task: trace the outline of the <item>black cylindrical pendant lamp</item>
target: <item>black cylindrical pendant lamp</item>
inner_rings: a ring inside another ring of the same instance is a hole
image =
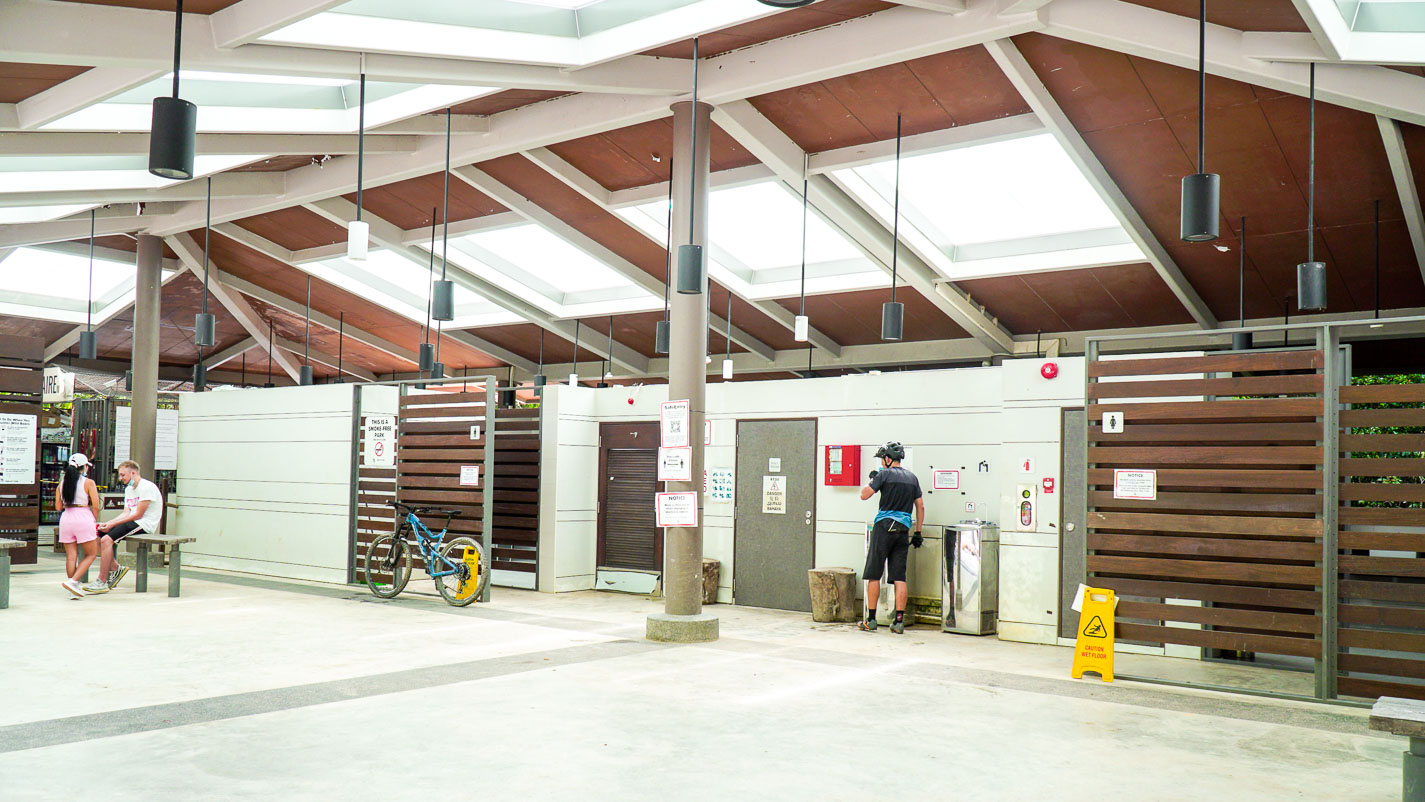
[[[1182,178],[1181,219],[1180,236],[1184,241],[1201,242],[1214,240],[1219,236],[1220,198],[1220,176],[1216,174],[1198,173]]]
[[[124,384],[124,392],[132,392],[133,386],[133,372],[131,369],[125,371]]]
[[[704,251],[703,246],[694,244],[679,245],[678,252],[678,262],[677,291],[681,294],[699,294],[703,291],[704,279]]]
[[[1327,307],[1327,293],[1326,266],[1324,262],[1311,261],[1297,264],[1297,292],[1298,310],[1303,311],[1324,311]]]
[[[449,280],[441,279],[434,282],[432,293],[432,319],[447,322],[454,320],[454,282]]]
[[[97,340],[96,333],[93,330],[81,332],[79,336],[79,358],[85,360],[92,360],[97,358]]]
[[[883,304],[882,319],[882,340],[889,341],[901,341],[903,334],[903,322],[904,304],[897,302],[887,302]]]
[[[194,392],[202,392],[206,387],[206,367],[201,361],[193,366],[192,383]]]
[[[160,177],[176,180],[191,180],[194,174],[197,108],[195,104],[177,97],[160,96],[153,99],[150,142],[149,172]]]
[[[543,388],[547,383],[547,378],[548,377],[541,373],[535,375],[533,378],[533,386],[536,388]]]
[[[656,322],[655,331],[655,352],[658,354],[668,354],[670,346],[670,338],[671,332],[670,321],[666,320],[661,320]]]
[[[441,362],[436,362],[432,364],[430,378],[435,379],[441,379],[445,377],[445,365]]]
[[[210,313],[197,313],[195,317],[195,340],[197,345],[201,347],[209,347],[215,344],[215,316]]]
[[[430,343],[422,343],[419,348],[419,360],[418,365],[420,371],[428,371],[432,369],[434,365],[434,345]]]
[[[1215,240],[1219,234],[1220,176],[1205,172],[1205,84],[1206,0],[1200,0],[1198,91],[1198,146],[1197,173],[1183,177],[1180,222],[1180,235],[1182,240],[1190,242],[1203,242]]]
[[[303,386],[308,386],[313,384],[313,368],[309,365],[302,365],[299,369],[299,384]]]
[[[1240,351],[1251,350],[1253,346],[1253,336],[1251,332],[1240,332],[1232,334],[1232,346],[1233,350]]]

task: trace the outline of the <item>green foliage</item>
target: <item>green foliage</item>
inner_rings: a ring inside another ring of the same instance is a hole
[[[1425,374],[1397,374],[1392,375],[1358,376],[1352,378],[1352,386],[1416,384],[1425,383]],[[1349,434],[1366,435],[1393,434],[1416,434],[1425,433],[1425,427],[1354,427],[1349,430]],[[1413,476],[1360,477],[1351,477],[1350,481],[1361,483],[1400,484],[1425,484],[1425,477]],[[1425,452],[1352,452],[1351,456],[1359,458],[1399,458],[1416,459],[1425,457]],[[1352,409],[1417,409],[1425,407],[1423,403],[1399,403],[1353,404]],[[1356,505],[1370,507],[1419,508],[1425,506],[1417,502],[1360,501]]]

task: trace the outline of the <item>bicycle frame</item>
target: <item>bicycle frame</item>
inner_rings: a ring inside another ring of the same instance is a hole
[[[420,519],[414,512],[408,512],[406,516],[406,522],[416,534],[417,546],[425,561],[425,571],[433,579],[456,574],[458,570],[454,564],[440,555],[436,550],[443,540],[448,531],[448,524],[438,535],[433,533]],[[432,567],[436,565],[437,561],[446,565],[446,570],[433,571]]]

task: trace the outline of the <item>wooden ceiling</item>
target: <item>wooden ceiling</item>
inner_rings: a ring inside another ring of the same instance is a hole
[[[0,103],[17,103],[55,86],[88,70],[89,67],[0,62]]]

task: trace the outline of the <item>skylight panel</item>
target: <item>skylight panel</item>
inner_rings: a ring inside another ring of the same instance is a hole
[[[461,239],[472,245],[485,250],[564,293],[576,293],[608,288],[629,286],[631,282],[609,267],[539,226],[531,224],[467,235]]]
[[[86,164],[87,157],[56,157],[43,165],[47,169],[33,170],[15,169],[26,165],[10,164],[8,159],[0,159],[0,186],[7,192],[25,192],[158,188],[173,186],[175,182],[152,175],[147,170],[147,159],[143,156],[131,157],[103,157],[115,166],[111,169],[94,169]],[[195,178],[268,158],[261,155],[200,155],[195,158]],[[79,169],[66,169],[66,163],[75,165]]]
[[[9,293],[48,297],[59,300],[84,302],[90,296],[89,259],[84,256],[30,247],[21,247],[9,255],[0,265],[0,290]],[[95,257],[93,279],[93,297],[101,299],[125,284],[133,285],[136,269],[131,265]]]
[[[0,207],[0,224],[39,222],[53,220],[88,210],[90,205],[82,204],[80,205],[48,205],[21,207]]]

